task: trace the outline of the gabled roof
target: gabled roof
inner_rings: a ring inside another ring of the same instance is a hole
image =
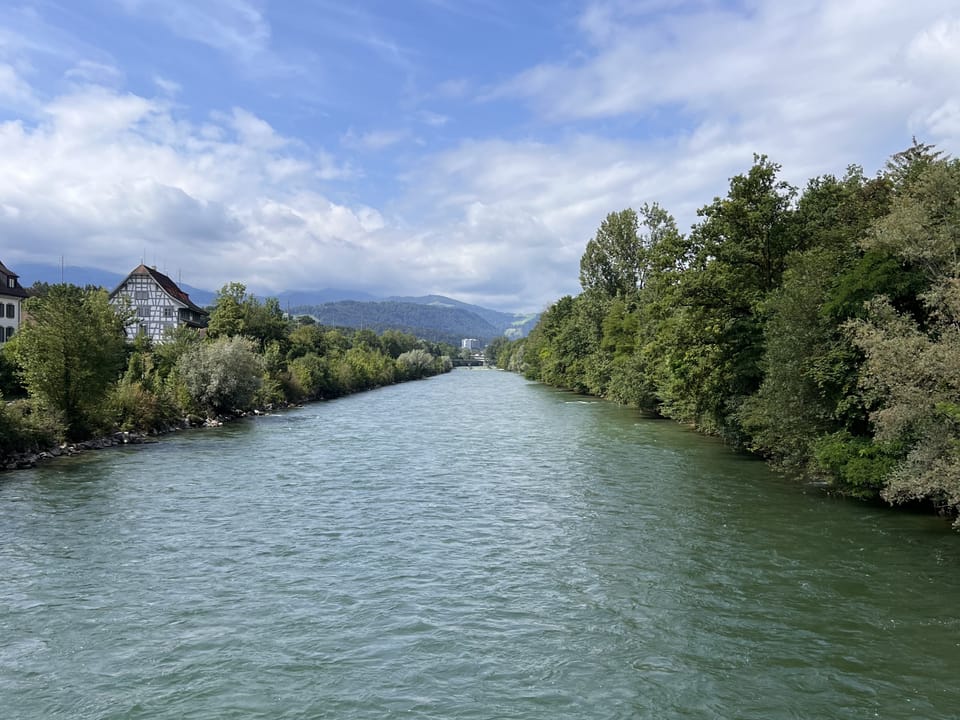
[[[0,261],[0,274],[4,275],[4,279],[0,286],[0,295],[26,298],[28,294],[25,289],[21,286],[18,280],[19,276],[11,271]],[[14,287],[9,287],[6,281],[6,277],[12,277],[15,282]]]
[[[153,268],[141,264],[134,269],[121,284],[110,293],[112,298],[122,286],[132,277],[138,275],[142,276],[145,275],[150,277],[170,296],[195,312],[205,315],[209,314],[208,312],[191,301],[188,294],[180,289],[169,277]]]

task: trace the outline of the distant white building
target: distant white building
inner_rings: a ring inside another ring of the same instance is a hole
[[[131,272],[121,284],[110,293],[110,301],[116,305],[129,305],[135,312],[136,322],[127,327],[127,338],[133,340],[138,334],[144,334],[154,342],[162,342],[167,331],[179,327],[205,328],[210,314],[192,302],[188,294],[184,292],[168,277],[155,269],[141,264]]]
[[[22,320],[22,302],[28,295],[19,282],[19,276],[11,271],[0,261],[0,343],[4,343],[12,338],[19,328]]]
[[[478,349],[479,345],[479,340],[475,338],[463,338],[461,341],[461,349],[467,349],[471,350]]]

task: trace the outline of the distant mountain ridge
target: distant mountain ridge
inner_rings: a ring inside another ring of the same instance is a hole
[[[27,288],[35,282],[42,282],[52,284],[64,282],[81,286],[92,285],[103,287],[109,291],[113,291],[128,275],[95,268],[69,265],[64,266],[35,263],[19,263],[12,270],[18,274],[22,285]],[[201,289],[179,282],[177,277],[171,277],[181,289],[188,294],[193,302],[201,307],[214,303],[216,293]]]
[[[388,329],[402,330],[430,340],[458,345],[463,338],[475,338],[484,344],[501,335],[513,338],[526,336],[539,319],[539,314],[508,313],[470,304],[441,295],[377,297],[365,292],[346,289],[326,288],[317,290],[288,290],[275,295],[283,309],[294,315],[309,315],[326,325],[369,329],[379,332]],[[11,269],[18,274],[25,288],[36,282],[57,283],[63,281],[79,285],[96,285],[112,290],[122,282],[127,275],[89,267],[31,263],[20,263]],[[216,292],[177,282],[197,305],[210,306],[215,302]]]
[[[367,328],[379,333],[387,329],[398,329],[430,340],[458,345],[463,338],[475,338],[483,345],[496,337],[504,335],[513,338],[525,336],[537,321],[538,315],[511,314],[480,307],[442,296],[431,295],[419,297],[394,297],[379,301],[345,301],[290,307],[291,313],[310,315],[321,324],[356,328]]]

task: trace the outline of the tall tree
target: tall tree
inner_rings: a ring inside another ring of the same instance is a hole
[[[68,284],[51,285],[44,296],[31,298],[25,302],[25,311],[30,317],[15,338],[14,354],[24,382],[30,394],[44,406],[57,414],[64,423],[68,437],[75,439],[103,430],[105,422],[103,401],[111,384],[117,380],[123,368],[125,341],[124,326],[125,320],[109,302],[105,290],[84,289]]]
[[[763,327],[762,304],[769,292],[779,285],[788,254],[798,246],[792,222],[792,206],[795,190],[777,177],[780,167],[763,156],[757,156],[749,172],[731,179],[728,195],[697,211],[703,219],[694,229],[691,240],[696,253],[690,266],[683,272],[676,294],[678,306],[670,321],[672,339],[662,349],[672,370],[666,380],[667,409],[692,414],[682,419],[693,421],[706,430],[721,434],[737,445],[745,440],[738,414],[742,403],[759,388],[762,379]]]
[[[901,460],[886,478],[884,496],[893,502],[917,499],[930,501],[955,514],[960,510],[960,161],[937,159],[923,164],[911,181],[895,198],[891,212],[877,224],[864,243],[868,248],[885,250],[922,269],[930,283],[930,289],[921,296],[927,316],[919,318],[897,309],[885,295],[870,302],[866,318],[854,320],[848,326],[853,338],[866,357],[860,381],[870,408],[877,439],[901,450]]]
[[[236,336],[245,334],[245,316],[244,305],[248,297],[245,284],[238,282],[230,282],[222,287],[217,294],[212,312],[211,312],[207,330],[208,334],[211,338]]]
[[[633,295],[644,280],[644,250],[638,236],[638,220],[636,211],[629,209],[610,213],[601,224],[594,237],[588,242],[580,264],[580,283],[585,291],[598,291],[609,297]]]

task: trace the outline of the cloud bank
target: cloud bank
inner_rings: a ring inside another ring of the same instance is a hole
[[[223,87],[200,87],[201,80],[112,46],[108,39],[80,36],[41,12],[0,15],[0,259],[15,269],[17,262],[66,262],[125,272],[145,258],[195,286],[214,288],[237,279],[263,295],[288,289],[347,287],[388,294],[437,292],[507,310],[536,310],[576,288],[578,257],[601,220],[610,211],[658,200],[686,227],[696,221],[696,208],[725,193],[729,176],[748,169],[754,153],[767,153],[794,184],[859,163],[872,173],[915,136],[954,154],[960,140],[960,12],[952,2],[816,1],[745,3],[589,2],[570,17],[558,18],[539,59],[489,72],[480,51],[449,69],[427,61],[429,37],[365,12],[372,29],[352,27],[345,46],[362,45],[373,85],[387,72],[399,72],[394,95],[354,100],[355,112],[344,111],[348,96],[321,98],[289,90],[306,72],[304,43],[263,6],[238,0],[175,3],[123,0],[114,10],[127,23],[202,54],[222,57]],[[439,2],[414,4],[438,23],[480,22]],[[403,65],[368,53],[371,37],[405,59]],[[511,11],[505,2],[490,13],[490,41]],[[273,69],[270,77],[248,71],[259,57]]]

